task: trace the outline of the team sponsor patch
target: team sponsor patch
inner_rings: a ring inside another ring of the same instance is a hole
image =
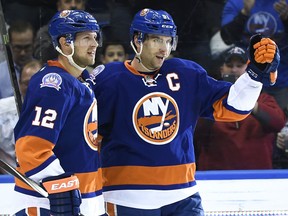
[[[48,73],[50,74],[46,74],[42,79],[42,83],[40,84],[40,88],[47,87],[54,88],[59,91],[61,88],[60,86],[62,82],[62,79],[60,75],[56,73]]]
[[[164,93],[160,92],[155,92],[144,96],[138,101],[134,108],[132,117],[133,121],[134,128],[138,135],[145,141],[151,144],[158,145],[162,145],[166,144],[170,142],[174,139],[178,132],[179,128],[179,111],[178,106],[175,100],[170,96]]]

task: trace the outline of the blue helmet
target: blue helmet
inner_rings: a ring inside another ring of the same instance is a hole
[[[145,8],[147,9],[143,9],[137,13],[134,17],[134,18],[130,27],[130,37],[132,41],[135,33],[136,32],[140,33],[139,37],[138,38],[139,42],[143,42],[144,38],[144,34],[151,34],[158,35],[169,36],[173,38],[173,43],[172,50],[176,50],[177,40],[177,28],[170,14],[169,15],[166,11],[160,10],[155,10],[149,9]]]
[[[68,43],[75,40],[75,37],[76,33],[80,32],[89,31],[95,31],[97,34],[99,45],[100,46],[101,46],[102,40],[100,28],[95,18],[90,14],[84,11],[80,10],[64,10],[56,13],[52,18],[49,23],[49,29],[48,29],[50,36],[51,36],[54,47],[58,46],[59,45],[58,40],[61,36],[65,36]]]

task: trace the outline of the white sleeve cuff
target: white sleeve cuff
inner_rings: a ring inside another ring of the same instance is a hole
[[[258,98],[261,92],[263,84],[250,78],[250,76],[246,73],[245,73],[241,75],[231,87],[229,91],[229,94],[227,100],[228,105],[233,107],[238,110],[243,111],[249,111],[253,109]]]

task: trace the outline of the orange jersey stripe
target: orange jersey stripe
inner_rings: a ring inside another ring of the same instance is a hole
[[[116,207],[115,204],[111,203],[106,203],[106,212],[107,212],[109,216],[116,216],[116,212],[115,211]]]
[[[15,184],[20,187],[28,190],[34,191],[31,187],[24,183],[20,180],[17,178],[15,178]]]
[[[80,174],[78,173],[74,174],[78,177],[79,183],[79,189],[81,192],[82,193],[88,193],[98,191],[102,189],[102,170],[100,169],[99,168],[97,172],[82,173]],[[16,178],[15,177],[15,181],[16,185],[22,188],[29,190],[34,190],[32,188]]]
[[[52,149],[54,148],[54,144],[44,139],[38,137],[32,136],[26,136],[17,140],[15,146],[16,155],[19,161],[18,162],[20,166],[21,167],[17,168],[21,173],[25,173],[39,166],[40,165],[50,157],[53,155]]]
[[[145,77],[145,74],[142,74],[129,64],[129,60],[126,60],[124,63],[127,69],[134,74],[140,76]],[[158,68],[157,73],[154,73],[154,77],[158,72],[159,70]]]
[[[103,172],[104,180],[104,186],[119,185],[123,185],[127,184],[134,185],[167,185],[180,184],[190,182],[195,180],[194,176],[196,167],[195,168],[195,163],[190,163],[192,164],[188,164],[169,166],[154,167],[136,166],[121,166],[106,168],[102,168]]]
[[[214,111],[213,115],[215,120],[217,121],[228,122],[240,121],[246,118],[249,114],[238,114],[227,109],[223,106],[223,99],[228,96],[227,95],[221,98],[221,99],[216,101],[213,105]]]
[[[57,60],[48,60],[47,62],[49,66],[53,66],[58,67],[64,69],[64,71],[66,71],[65,67]]]
[[[102,170],[100,169],[97,170],[99,171],[86,173],[80,173],[82,174],[77,173],[75,174],[78,178],[80,183],[79,188],[81,192],[82,193],[86,193],[98,191],[102,189]]]
[[[35,207],[29,207],[27,210],[28,215],[31,216],[37,216],[38,215],[37,212],[37,208]]]

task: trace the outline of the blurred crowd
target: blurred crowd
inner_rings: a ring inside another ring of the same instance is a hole
[[[182,57],[197,62],[215,79],[235,82],[238,76],[245,72],[248,58],[247,50],[249,38],[254,34],[259,33],[276,41],[281,55],[281,60],[278,70],[278,79],[276,85],[264,89],[250,116],[243,121],[230,123],[217,123],[201,118],[195,132],[195,152],[198,159],[197,170],[250,169],[284,169],[288,167],[288,126],[286,122],[288,106],[288,6],[286,0],[179,0],[154,1],[142,0],[25,0],[1,0],[5,21],[9,36],[10,44],[17,80],[22,98],[25,98],[25,91],[32,75],[38,71],[49,60],[57,57],[48,33],[48,22],[55,12],[67,9],[78,9],[85,10],[93,15],[97,20],[102,29],[103,39],[103,45],[97,51],[95,66],[91,64],[91,68],[101,64],[106,64],[112,61],[124,61],[133,58],[133,51],[130,46],[129,27],[134,14],[142,8],[162,9],[171,14],[177,26],[178,42],[177,51],[172,52],[170,57]],[[14,97],[14,89],[11,84],[8,63],[5,57],[3,46],[0,46],[0,158],[15,166],[14,143],[13,130],[18,117]]]

